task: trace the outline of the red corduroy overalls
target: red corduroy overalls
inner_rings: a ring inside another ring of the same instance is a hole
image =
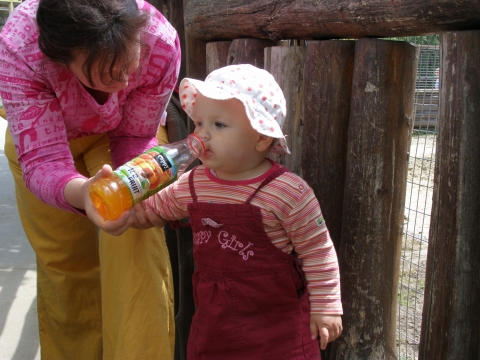
[[[195,169],[189,175],[189,183],[193,201],[189,206],[190,219],[193,232],[194,254],[196,269],[193,278],[194,296],[196,312],[192,320],[187,352],[187,359],[230,360],[244,359],[249,360],[284,360],[302,359],[315,360],[320,359],[318,340],[311,340],[309,327],[310,319],[309,297],[303,274],[296,257],[285,253],[272,244],[264,230],[260,208],[250,204],[251,200],[260,189],[278,176],[288,170],[282,167],[264,180],[258,188],[244,204],[217,204],[197,201],[193,180]]]

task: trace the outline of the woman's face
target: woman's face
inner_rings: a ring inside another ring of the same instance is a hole
[[[84,73],[83,68],[87,55],[82,52],[77,52],[74,56],[74,60],[69,64],[69,68],[83,85],[89,88],[108,93],[115,93],[127,87],[130,75],[138,69],[140,56],[140,46],[138,46],[137,55],[129,64],[122,80],[117,79],[122,76],[115,76],[116,73],[115,66],[113,70],[114,80],[110,75],[108,66],[102,74],[100,72],[98,64],[93,64],[91,73],[92,83],[89,82],[88,78]],[[126,67],[120,65],[118,68],[118,73]]]

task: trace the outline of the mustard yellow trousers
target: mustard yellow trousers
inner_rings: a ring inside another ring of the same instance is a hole
[[[98,230],[86,217],[57,209],[41,202],[25,186],[9,130],[6,131],[5,151],[14,179],[19,215],[27,237],[36,254],[37,268],[37,299],[41,354],[43,360],[94,360],[99,359],[114,360],[168,360],[173,359],[174,341],[173,284],[168,251],[162,229],[155,228],[146,230],[130,229],[122,235],[117,237]],[[88,177],[92,176],[106,163],[111,164],[108,139],[106,135],[95,135],[71,141],[70,147],[78,171]],[[158,135],[166,142],[166,131]]]

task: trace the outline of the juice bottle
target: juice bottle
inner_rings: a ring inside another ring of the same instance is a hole
[[[98,179],[90,185],[89,192],[90,197],[97,211],[107,220],[113,220],[120,216],[124,211],[129,209],[178,179],[178,178],[195,159],[205,153],[205,145],[202,138],[196,134],[190,134],[186,139],[173,143],[154,147],[150,149],[113,171],[109,177]]]

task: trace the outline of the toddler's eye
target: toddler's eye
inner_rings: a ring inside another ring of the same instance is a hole
[[[215,122],[215,127],[219,128],[221,129],[226,127],[226,125],[220,122]]]
[[[202,127],[203,123],[199,121],[195,121],[197,122],[194,122],[194,126],[197,128],[198,128]]]

